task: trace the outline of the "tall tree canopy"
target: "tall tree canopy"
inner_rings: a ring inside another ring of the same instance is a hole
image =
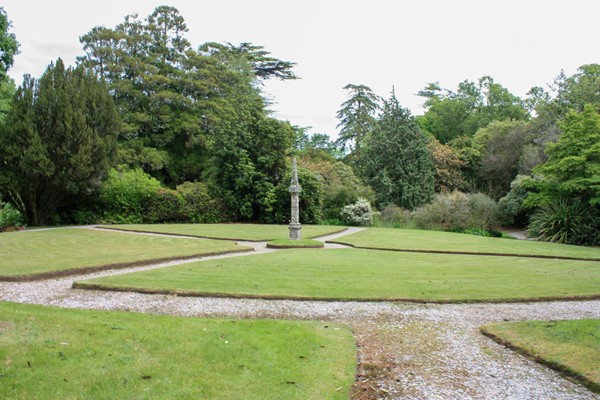
[[[486,127],[491,121],[514,120],[526,120],[530,118],[524,101],[511,93],[501,85],[497,83],[490,76],[484,76],[476,83],[467,80],[459,84],[457,92],[442,90],[438,83],[430,83],[422,90],[418,94],[426,99],[424,106],[427,112],[419,119],[420,127],[435,137],[442,143],[446,143],[460,136],[473,136],[479,128]]]
[[[12,25],[3,7],[0,7],[0,83],[7,80],[7,72],[12,66],[14,61],[14,57],[18,52],[19,44],[14,34],[9,31]]]
[[[377,200],[380,205],[394,204],[409,209],[413,209],[427,202],[432,198],[434,191],[434,167],[428,148],[429,139],[420,129],[415,119],[406,108],[401,107],[393,92],[389,100],[384,101],[381,115],[372,134],[366,142],[360,161],[367,181],[376,192]]]
[[[204,180],[214,176],[212,166],[216,152],[223,151],[216,144],[229,142],[223,135],[231,135],[231,143],[236,143],[238,129],[249,129],[257,135],[262,135],[258,127],[269,127],[265,100],[261,95],[258,81],[271,78],[288,79],[296,78],[292,71],[294,63],[278,60],[260,46],[244,43],[238,46],[209,43],[201,45],[195,50],[186,38],[187,27],[184,19],[176,8],[162,5],[144,19],[129,14],[116,28],[97,27],[81,37],[85,53],[79,60],[81,64],[91,68],[107,82],[124,121],[119,148],[120,163],[141,167],[170,186],[174,186],[185,181]],[[287,129],[282,126],[281,135],[287,135]]]
[[[39,81],[27,76],[15,95],[12,107],[0,132],[0,162],[3,172],[0,176],[0,184],[13,204],[25,215],[28,223],[34,225],[45,224],[57,209],[75,203],[91,193],[99,184],[108,171],[111,159],[114,154],[119,123],[117,111],[105,85],[89,74],[82,67],[66,69],[61,59],[51,64]]]
[[[337,113],[337,118],[339,121],[338,128],[341,128],[338,137],[337,144],[344,149],[347,148],[353,152],[360,153],[360,149],[363,142],[372,131],[376,122],[376,114],[380,107],[379,105],[380,99],[368,86],[349,84],[344,87],[348,92],[348,99],[343,103]]]

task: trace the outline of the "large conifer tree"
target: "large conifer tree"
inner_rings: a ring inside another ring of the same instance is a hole
[[[395,204],[404,208],[412,209],[429,201],[434,194],[434,169],[431,157],[427,147],[428,139],[420,129],[414,117],[410,114],[409,110],[401,107],[393,91],[390,99],[385,101],[382,109],[382,113],[371,135],[365,144],[361,158],[361,165],[367,181],[375,191],[379,205]]]
[[[12,108],[6,118],[6,123],[0,132],[0,184],[12,203],[25,215],[28,223],[34,225],[45,224],[58,209],[75,203],[91,193],[100,183],[110,165],[110,160],[114,153],[119,126],[119,118],[113,101],[105,86],[81,67],[66,69],[61,59],[50,65],[39,81],[27,76],[15,95]]]

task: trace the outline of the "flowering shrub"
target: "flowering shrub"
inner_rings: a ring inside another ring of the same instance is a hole
[[[367,226],[371,226],[373,221],[373,214],[371,206],[368,200],[363,198],[359,198],[355,203],[343,207],[340,216],[341,220],[346,224],[350,225]]]

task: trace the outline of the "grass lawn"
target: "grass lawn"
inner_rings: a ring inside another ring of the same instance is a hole
[[[324,243],[320,241],[312,239],[291,240],[289,239],[278,239],[276,240],[270,241],[267,243],[267,247],[272,248],[279,248],[283,249],[288,248],[320,248],[324,247]]]
[[[335,242],[352,245],[356,247],[381,249],[434,251],[522,255],[549,256],[554,257],[568,257],[600,260],[600,248],[567,245],[534,241],[484,237],[466,234],[435,231],[385,228],[370,228],[335,240]]]
[[[204,295],[222,295],[246,297],[363,300],[410,299],[420,301],[486,301],[591,297],[600,298],[600,262],[538,259],[529,258],[408,253],[355,249],[321,249],[317,250],[291,249],[271,253],[193,263],[173,267],[77,282],[76,287],[159,292]]]
[[[244,240],[253,241],[266,241],[278,239],[285,239],[289,237],[289,232],[288,225],[237,224],[149,224],[141,225],[111,225],[103,226],[103,228],[153,232],[220,239]],[[335,226],[313,225],[303,225],[301,232],[303,238],[312,238],[342,231],[346,227]]]
[[[356,360],[356,350],[350,330],[346,327],[330,323],[299,321],[253,320],[223,320],[65,309],[0,302],[0,399],[289,399],[347,399],[354,379]]]
[[[74,270],[84,267],[96,267],[119,264],[126,264],[149,260],[187,257],[195,255],[236,251],[247,249],[233,243],[204,239],[190,239],[171,237],[161,237],[146,235],[135,235],[126,233],[74,228],[62,228],[49,230],[6,233],[0,234],[0,280],[12,277],[23,277],[42,274],[65,274],[65,271]]]
[[[536,321],[501,323],[493,324],[482,327],[482,332],[495,340],[531,357],[538,361],[548,365],[580,380],[591,389],[600,393],[600,320],[596,319],[564,321]]]

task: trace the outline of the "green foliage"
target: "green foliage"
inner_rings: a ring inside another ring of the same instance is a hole
[[[182,209],[184,205],[184,199],[177,191],[166,189],[160,189],[152,193],[147,202],[144,215],[144,222],[155,223],[178,222],[183,220]]]
[[[221,201],[212,197],[209,192],[207,184],[199,182],[186,182],[177,186],[177,192],[182,196],[184,203],[181,211],[182,215],[182,220],[191,223],[214,223],[227,221],[228,213]]]
[[[370,204],[368,200],[363,198],[359,198],[355,203],[343,207],[340,213],[340,218],[344,223],[348,225],[363,226],[371,226],[373,223],[373,212]]]
[[[526,198],[528,193],[523,184],[525,181],[532,178],[519,174],[511,184],[511,190],[503,197],[498,202],[498,219],[500,224],[505,225],[511,225],[526,226],[528,221],[528,211],[524,208],[523,203]]]
[[[588,104],[581,113],[570,112],[560,126],[564,133],[556,143],[547,147],[548,161],[534,169],[534,173],[540,178],[528,183],[532,192],[526,200],[525,205],[529,207],[544,206],[563,199],[571,201],[579,200],[585,204],[592,206],[600,206],[600,115]]]
[[[316,174],[302,167],[298,167],[298,178],[301,189],[299,197],[300,223],[305,224],[316,224],[320,223],[323,198],[323,192],[322,185]],[[275,189],[275,196],[272,211],[263,218],[260,222],[280,224],[289,224],[291,215],[291,199],[289,189],[291,178],[291,171],[287,171],[280,182]]]
[[[338,218],[343,206],[356,202],[359,197],[363,197],[372,202],[375,198],[373,191],[362,182],[355,174],[351,167],[345,163],[336,159],[332,156],[324,151],[319,149],[306,149],[300,155],[299,160],[299,164],[317,175],[321,183],[322,187],[321,191],[323,199],[322,206],[322,218],[326,220]]]
[[[429,140],[421,131],[408,110],[400,106],[393,92],[391,98],[384,102],[383,110],[375,129],[367,142],[360,159],[361,169],[364,173],[366,182],[373,188],[377,196],[377,203],[381,205],[395,204],[404,208],[413,209],[429,201],[434,193],[434,167],[428,148]]]
[[[434,229],[452,231],[461,231],[470,228],[479,228],[483,230],[492,230],[496,223],[496,219],[497,207],[495,202],[487,196],[481,193],[473,194],[466,194],[456,191],[452,193],[442,194],[436,195],[431,203],[425,205],[415,211],[413,215],[413,221],[417,227],[424,229]]]
[[[0,84],[8,80],[7,72],[12,66],[14,61],[14,57],[18,52],[19,44],[14,33],[10,33],[9,31],[12,26],[12,24],[7,15],[3,7],[0,7]]]
[[[140,167],[171,187],[186,181],[215,181],[215,187],[223,185],[223,193],[219,193],[238,218],[249,219],[257,218],[259,213],[269,209],[273,185],[277,183],[277,170],[274,179],[271,159],[275,157],[281,160],[291,147],[291,139],[280,137],[275,141],[281,148],[261,142],[262,138],[271,138],[274,130],[287,131],[267,117],[266,100],[261,97],[260,82],[268,78],[294,79],[293,63],[276,59],[260,46],[244,43],[238,46],[207,43],[194,50],[185,36],[188,29],[184,19],[175,7],[159,6],[144,20],[132,14],[114,28],[96,27],[80,38],[86,54],[78,59],[81,64],[92,69],[108,83],[124,122],[123,133],[120,137],[119,162],[134,167]],[[221,174],[214,171],[215,158],[219,168],[231,162],[232,167]],[[239,185],[240,193],[233,191]],[[251,197],[260,197],[255,203]],[[257,193],[251,189],[261,187]]]
[[[345,149],[347,148],[356,153],[360,153],[361,147],[364,141],[374,129],[376,121],[375,115],[380,108],[379,103],[381,99],[376,95],[372,91],[368,86],[349,84],[342,89],[349,91],[348,98],[342,105],[336,116],[339,121],[338,128],[341,128],[337,142],[338,147]]]
[[[528,234],[538,240],[550,241],[560,243],[582,245],[598,245],[600,242],[600,209],[585,203],[577,199],[573,200],[569,200],[559,199],[543,205],[531,216],[530,223],[528,229]]]
[[[136,168],[131,170],[111,170],[107,179],[102,185],[100,189],[100,201],[105,212],[104,218],[106,222],[115,223],[141,223],[146,218],[146,207],[150,201],[161,188],[160,182],[150,176],[140,169]]]
[[[0,178],[0,187],[4,187],[5,194],[24,216],[29,224],[36,225],[47,223],[56,211],[82,202],[96,189],[107,173],[115,151],[116,137],[120,126],[116,108],[105,86],[94,76],[87,73],[82,67],[66,69],[61,59],[52,63],[38,81],[28,76],[16,92],[12,105],[0,134],[0,165],[4,171]]]
[[[477,131],[472,140],[472,146],[478,155],[478,161],[474,166],[478,189],[484,192],[493,198],[498,199],[506,194],[510,189],[510,184],[515,178],[519,171],[519,163],[523,146],[525,142],[527,133],[527,123],[522,121],[495,121]]]
[[[379,213],[374,213],[374,218],[373,225],[377,227],[400,228],[405,228],[412,227],[412,212],[394,205],[388,205]]]
[[[0,125],[3,123],[10,109],[11,105],[12,99],[16,90],[13,79],[9,78],[5,80],[0,80]]]
[[[24,226],[25,222],[23,217],[21,213],[13,206],[9,203],[4,203],[0,200],[0,232],[9,228],[16,227],[20,227]]]
[[[484,76],[475,83],[467,80],[459,84],[458,90],[454,92],[446,89],[444,94],[440,94],[442,90],[438,83],[431,83],[423,90],[419,92],[420,96],[427,98],[425,105],[427,111],[418,121],[423,130],[430,133],[444,144],[460,136],[472,136],[481,128],[487,126],[491,121],[514,120],[527,120],[529,116],[524,102],[488,76]]]

